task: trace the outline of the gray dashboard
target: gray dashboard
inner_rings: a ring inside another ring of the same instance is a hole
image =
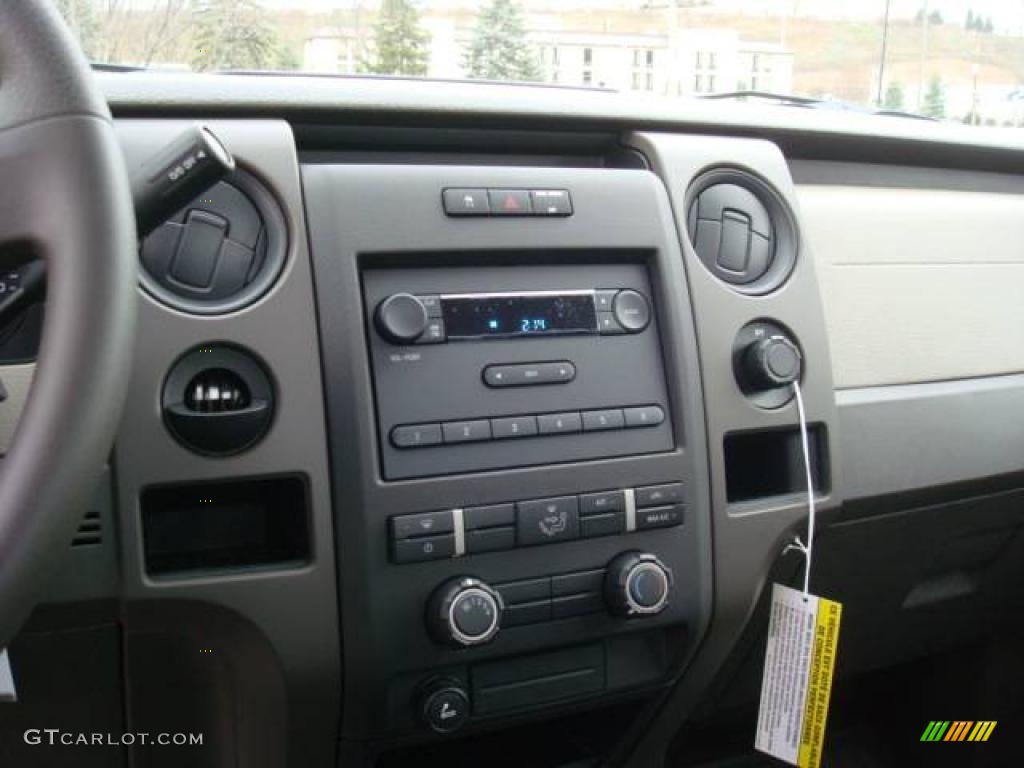
[[[283,211],[287,234],[285,266],[269,291],[241,311],[199,316],[164,304],[141,289],[136,368],[112,463],[117,542],[102,555],[120,574],[91,565],[101,595],[121,599],[127,646],[136,646],[139,675],[158,663],[146,648],[169,637],[245,648],[216,673],[241,717],[231,744],[240,765],[332,765],[338,757],[370,761],[385,750],[439,741],[416,717],[422,689],[440,679],[468,691],[477,703],[465,731],[475,733],[644,695],[656,703],[634,759],[648,765],[682,722],[701,708],[744,642],[786,542],[805,529],[806,505],[790,465],[796,406],[762,407],[737,380],[736,341],[752,324],[769,321],[790,336],[802,355],[801,385],[815,439],[818,505],[826,526],[870,517],[871,499],[1020,474],[1021,435],[1004,417],[1021,411],[1024,383],[1013,368],[955,370],[949,375],[871,380],[871,344],[836,331],[836,323],[856,324],[856,299],[834,279],[828,232],[842,202],[827,191],[840,185],[862,203],[861,224],[847,230],[843,253],[857,253],[860,227],[871,227],[871,204],[858,169],[899,156],[902,165],[885,182],[899,201],[939,178],[950,191],[970,182],[1016,210],[1024,146],[1015,136],[908,121],[701,102],[678,107],[616,95],[537,88],[310,78],[126,74],[102,76],[129,164],[141,162],[193,119],[207,122]],[[141,499],[147,489],[288,476],[302,478],[309,552],[271,567],[190,571],[157,577],[147,568]],[[646,295],[654,320],[635,336],[560,336],[402,346],[381,339],[375,313],[384,297],[403,292],[419,295],[613,289]],[[652,553],[675,577],[670,607],[653,617],[622,619],[601,611],[506,627],[480,647],[446,648],[424,627],[424,608],[449,580],[473,576],[507,597],[517,585],[609,569],[617,554]],[[463,537],[467,509],[517,504],[520,526],[524,502],[623,491],[634,516],[638,490],[681,482],[682,524],[474,553],[453,533],[454,557],[395,562],[395,518],[448,511]],[[737,291],[704,266],[687,233],[694,181],[721,167],[749,176],[792,214],[796,227],[795,265],[780,287],[762,293]],[[277,404],[270,429],[256,446],[231,456],[200,455],[183,447],[165,427],[160,398],[168,372],[187,352],[219,346],[247,351],[268,371]],[[655,405],[666,415],[659,427],[402,450],[388,438],[395,426]],[[461,219],[444,214],[444,189],[568,189],[572,216]],[[480,383],[487,365],[573,361],[578,378],[565,386],[496,391]],[[494,691],[524,690],[538,680],[585,674],[589,683],[551,696],[539,688],[510,709],[484,705]],[[892,329],[887,370],[906,373],[910,337]],[[30,368],[21,365],[6,381],[17,402],[28,388]],[[248,672],[265,661],[273,674],[254,682]],[[91,592],[69,578],[64,599]],[[972,227],[989,220],[976,205]],[[565,662],[566,648],[588,663]],[[919,306],[941,311],[923,294]]]

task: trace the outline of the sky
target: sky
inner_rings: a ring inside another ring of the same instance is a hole
[[[776,15],[788,12],[797,15],[829,19],[864,20],[881,19],[885,10],[886,0],[711,0],[710,5],[727,11],[763,15]],[[991,19],[999,31],[1015,34],[1024,34],[1024,0],[890,0],[890,19],[912,19],[925,4],[931,10],[938,10],[947,21],[964,20],[969,9]],[[553,11],[559,8],[636,8],[649,4],[663,7],[672,0],[521,0],[524,6],[532,10],[544,10]],[[360,6],[368,8],[378,6],[381,0],[262,0],[267,7],[324,10]],[[485,0],[419,0],[420,7],[470,8],[482,6]],[[686,0],[677,0],[682,5],[687,5]]]

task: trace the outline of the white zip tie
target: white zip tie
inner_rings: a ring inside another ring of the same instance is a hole
[[[805,567],[803,591],[805,601],[809,594],[809,585],[812,563],[813,547],[815,524],[815,501],[811,469],[809,439],[805,412],[800,385],[795,380],[792,384],[798,411],[803,457],[807,488],[808,521],[807,540],[806,544],[797,536],[794,541],[785,548],[783,554],[791,549],[796,549],[803,553],[805,560]]]

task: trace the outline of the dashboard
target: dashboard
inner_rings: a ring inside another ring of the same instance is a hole
[[[1024,148],[936,127],[853,115],[847,124],[802,111],[698,104],[686,115],[608,95],[478,85],[369,83],[234,76],[188,77],[103,75],[129,168],[139,166],[197,120],[210,127],[234,156],[239,170],[189,204],[142,243],[136,363],[110,473],[87,514],[110,536],[72,548],[54,603],[115,601],[135,722],[215,723],[233,734],[207,759],[249,765],[399,764],[425,745],[452,749],[466,737],[599,711],[624,712],[641,723],[632,743],[641,766],[708,697],[750,637],[769,580],[791,578],[797,563],[779,554],[807,522],[794,382],[800,383],[809,427],[814,492],[838,562],[857,561],[848,531],[883,520],[871,499],[894,511],[918,510],[923,489],[958,487],[928,504],[959,503],[1020,472],[1024,435],[994,415],[1024,406],[1020,247]],[[8,439],[31,379],[31,361],[12,359],[2,368],[9,401],[0,414],[0,439]],[[825,568],[821,578],[865,611],[877,593]],[[1013,533],[1022,523],[1018,512],[979,506],[976,526]],[[931,559],[901,574],[906,595],[937,578]],[[864,668],[885,663],[908,650],[880,645],[855,657]],[[191,677],[213,683],[168,687],[186,656]],[[188,657],[196,643],[226,650],[210,662]],[[213,705],[230,700],[231,722]],[[964,432],[986,436],[964,446]]]

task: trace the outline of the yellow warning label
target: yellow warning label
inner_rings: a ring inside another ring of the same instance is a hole
[[[819,597],[815,626],[813,649],[811,655],[808,674],[808,687],[805,701],[797,766],[801,768],[816,768],[820,766],[832,684],[841,614],[841,604]]]

